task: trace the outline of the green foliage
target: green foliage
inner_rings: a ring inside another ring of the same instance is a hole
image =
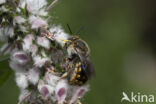
[[[6,58],[0,58],[0,67],[1,65],[0,70],[0,87],[7,81],[9,77],[12,73],[12,71],[9,67],[8,62],[8,57],[4,57]]]

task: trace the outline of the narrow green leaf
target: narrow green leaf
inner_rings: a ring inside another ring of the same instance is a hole
[[[3,60],[3,61],[0,61],[0,87],[7,81],[12,72],[12,71],[9,66],[9,61],[8,60],[4,60],[5,59],[7,58],[3,58]],[[1,60],[2,60],[2,59],[1,58]]]
[[[8,60],[10,56],[8,56],[0,58],[0,62]]]
[[[6,72],[1,76],[0,77],[0,87],[7,81],[12,72],[11,70],[7,70],[7,72]]]

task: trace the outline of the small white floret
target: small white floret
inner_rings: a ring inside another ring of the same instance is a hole
[[[55,89],[57,99],[59,104],[63,104],[63,102],[64,102],[67,95],[68,88],[69,88],[67,80],[63,79],[59,81],[56,87],[56,91]]]
[[[37,44],[47,49],[51,48],[50,47],[50,43],[48,39],[44,37],[37,37]]]
[[[42,67],[47,61],[50,62],[50,59],[48,58],[42,58],[42,57],[38,55],[33,57],[34,63],[34,65],[38,67]]]
[[[83,97],[86,92],[88,92],[89,89],[89,85],[85,85],[81,86],[73,86],[72,92],[69,93],[73,95],[69,95],[72,96],[71,100],[70,100],[69,104],[73,104],[77,103],[78,100]]]
[[[26,89],[28,86],[28,80],[27,76],[23,73],[16,73],[16,82],[19,87],[19,88],[24,89]]]
[[[15,18],[15,22],[19,24],[25,23],[26,21],[26,19],[20,16],[16,16]]]
[[[26,0],[20,0],[19,5],[20,8],[25,8],[26,4]]]
[[[62,26],[52,26],[50,29],[51,34],[53,34],[53,39],[51,40],[56,40],[56,42],[57,42],[62,46],[64,46],[66,42],[67,39],[68,41],[69,35],[68,34],[64,32],[64,30],[60,27]]]
[[[40,76],[40,72],[38,68],[34,67],[35,68],[30,69],[28,73],[28,78],[29,82],[33,84],[34,85],[36,85],[38,83]]]
[[[16,60],[11,60],[9,63],[10,67],[16,72],[25,72],[26,68],[26,66],[15,61]]]
[[[45,0],[26,0],[27,4],[27,10],[31,13],[37,15],[43,15],[44,17],[45,13],[47,16],[47,12],[45,10],[43,13],[44,8],[47,4],[47,1]],[[43,9],[43,10],[42,11],[42,9]],[[41,11],[43,12],[40,12]]]
[[[56,87],[57,84],[60,78],[60,77],[57,76],[50,72],[47,72],[45,75],[44,79],[45,79],[48,84],[54,87]]]
[[[1,6],[0,11],[7,12],[8,12],[8,10],[5,6]]]
[[[20,64],[27,64],[25,63],[29,62],[30,59],[28,55],[26,55],[28,54],[22,51],[16,51],[18,52],[14,52],[11,58],[13,60]]]
[[[13,27],[9,26],[5,26],[7,27],[1,27],[0,30],[0,41],[6,41],[9,37],[13,37],[14,35],[14,31]]]
[[[19,102],[21,102],[27,97],[31,94],[30,93],[28,90],[24,89],[22,89],[20,93],[19,100]]]
[[[23,50],[26,51],[30,52],[31,50],[32,43],[34,39],[34,36],[31,34],[29,34],[24,37],[22,47],[23,45]]]
[[[38,29],[38,28],[47,26],[47,21],[42,19],[42,18],[35,16],[30,16],[29,18],[29,22],[31,25],[32,29]]]
[[[0,4],[4,4],[6,1],[7,0],[0,0]]]
[[[10,44],[6,43],[0,48],[0,52],[2,52],[7,49],[7,48],[9,45]]]
[[[42,96],[43,97],[46,99],[52,95],[53,93],[54,95],[54,91],[55,89],[49,85],[44,83],[41,79],[38,85],[38,89],[40,93]]]

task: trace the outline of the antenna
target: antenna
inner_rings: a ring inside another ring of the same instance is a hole
[[[80,31],[84,29],[84,27],[82,26],[78,29],[77,30],[74,34],[75,35],[77,35]],[[68,29],[71,35],[72,34],[73,34],[69,24],[67,24]]]
[[[68,23],[67,26],[69,30],[70,34],[73,34],[69,25]]]
[[[82,26],[78,29],[77,30],[74,34],[76,34],[77,35],[80,31],[84,29],[84,27]]]

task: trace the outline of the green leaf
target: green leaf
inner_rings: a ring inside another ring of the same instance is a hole
[[[1,77],[0,75],[0,87],[7,81],[12,72],[11,70],[7,70]]]
[[[8,61],[9,60],[3,60],[5,61],[1,61],[0,64],[1,68],[0,66],[0,87],[7,81],[9,77],[12,73],[12,71],[9,66]]]
[[[11,56],[8,56],[0,58],[0,62],[8,60],[10,57]]]

